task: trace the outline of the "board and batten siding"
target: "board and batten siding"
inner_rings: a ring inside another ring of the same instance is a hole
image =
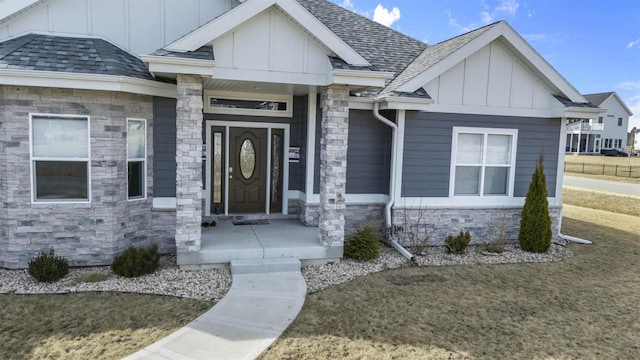
[[[231,0],[149,0],[139,1],[117,0],[45,0],[17,15],[0,22],[0,40],[31,31],[66,33],[104,37],[135,54],[149,54],[167,45],[231,9]]]
[[[153,174],[154,184],[153,197],[176,197],[176,99],[155,97],[153,101],[154,126],[153,129],[153,150],[154,154],[153,161]]]
[[[372,112],[367,110],[353,110],[349,111],[349,124],[347,158],[347,173],[346,194],[389,194],[389,185],[391,149],[391,129],[373,117]],[[316,150],[314,188],[314,193],[319,194],[321,119],[321,112],[319,108],[316,126]],[[381,114],[389,119],[395,119],[395,112],[387,111]]]
[[[434,101],[434,109],[439,105],[467,105],[471,106],[546,110],[560,105],[553,97],[552,92],[547,85],[508,50],[500,41],[496,40],[485,46],[467,58],[427,83],[424,88]]]
[[[540,154],[544,154],[544,163],[548,194],[552,197],[555,191],[561,119],[532,118],[503,116],[478,115],[443,113],[435,113],[408,111],[406,115],[402,177],[402,197],[449,197],[449,190],[453,127],[504,128],[518,130],[514,193],[514,197],[525,197]]]

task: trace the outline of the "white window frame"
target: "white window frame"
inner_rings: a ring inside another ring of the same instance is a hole
[[[52,114],[48,113],[29,113],[29,136],[30,172],[31,204],[87,204],[91,203],[92,196],[91,189],[91,127],[90,116],[86,115]],[[33,151],[33,120],[35,118],[83,119],[87,121],[87,151],[88,157],[84,158],[50,157],[34,156]],[[35,161],[49,161],[72,162],[87,162],[87,199],[36,199],[36,182]]]
[[[148,140],[147,142],[148,135],[147,120],[139,118],[127,118],[126,121],[127,136],[126,141],[126,152],[127,174],[127,201],[134,201],[143,200],[147,199],[147,155],[148,153],[147,148]],[[128,140],[129,132],[129,121],[139,121],[143,122],[145,134],[144,139],[144,153],[143,158],[129,158],[129,144]],[[128,170],[130,162],[142,162],[143,164],[142,168],[143,170],[142,178],[143,186],[142,196],[134,197],[129,197],[129,185]]]
[[[240,92],[218,91],[205,91],[205,97],[204,112],[208,113],[227,114],[248,115],[274,117],[293,117],[293,95],[287,95],[263,93],[248,93]],[[253,101],[258,100],[280,102],[286,103],[286,110],[269,110],[255,109],[233,108],[224,108],[212,107],[210,106],[212,98],[235,100],[242,100]]]
[[[518,129],[492,128],[466,127],[453,127],[451,160],[450,171],[449,194],[449,198],[464,199],[493,198],[502,198],[513,197],[515,180]],[[465,134],[476,134],[483,135],[483,152],[480,177],[479,190],[479,195],[455,195],[455,175],[457,163],[456,160],[458,137],[460,133]],[[488,135],[508,135],[512,136],[510,165],[508,166],[509,170],[509,177],[507,181],[507,194],[484,195],[484,183],[486,163],[486,147]]]

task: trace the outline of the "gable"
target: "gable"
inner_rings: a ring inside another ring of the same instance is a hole
[[[335,55],[327,48],[276,7],[271,7],[247,21],[221,37],[211,42],[215,54],[216,70],[225,69],[237,71],[246,70],[253,70],[304,74],[325,75],[329,66],[327,55]]]
[[[616,94],[614,93],[604,101],[599,107],[606,110],[605,116],[613,117],[617,120],[620,116],[626,121],[632,114],[628,108]]]
[[[189,32],[205,24],[231,8],[231,0],[148,0],[140,1],[118,0],[48,0],[36,5],[15,16],[9,16],[0,22],[0,40],[19,35],[28,32],[47,32],[99,36],[104,38],[135,54],[148,54],[161,48]]]
[[[486,107],[492,107],[549,110],[555,104],[551,89],[510,51],[500,41],[496,40],[483,47],[468,57],[464,59],[423,86],[436,104],[453,105],[468,105]]]

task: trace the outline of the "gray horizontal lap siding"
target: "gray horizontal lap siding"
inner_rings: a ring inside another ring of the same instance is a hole
[[[154,124],[153,131],[153,145],[154,151],[153,168],[154,188],[153,193],[154,197],[176,197],[176,99],[155,97],[153,103]]]
[[[544,154],[544,162],[548,193],[552,196],[555,192],[557,161],[560,132],[560,119],[554,119],[499,116],[419,112],[411,111],[406,113],[402,184],[402,197],[449,197],[452,130],[454,126],[463,127],[474,127],[518,129],[514,197],[525,197],[540,153]]]
[[[362,110],[350,110],[347,155],[347,171],[346,194],[389,194],[389,178],[391,150],[391,129],[374,118],[372,111]],[[319,193],[320,138],[321,134],[321,110],[319,114],[316,125],[316,155],[314,186],[314,193]],[[382,114],[391,120],[395,118],[394,112],[386,112]]]

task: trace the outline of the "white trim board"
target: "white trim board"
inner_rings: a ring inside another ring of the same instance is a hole
[[[525,197],[509,197],[503,196],[481,197],[458,197],[454,198],[442,197],[403,197],[396,200],[393,208],[408,209],[479,209],[494,208],[498,209],[503,208],[519,208],[524,207]],[[548,197],[547,199],[550,207],[561,207],[561,201],[554,197]]]
[[[45,71],[16,70],[0,69],[0,84],[7,85],[63,88],[93,90],[114,91],[163,97],[173,98],[177,98],[177,89],[175,84],[171,84],[154,81],[121,76],[89,74],[68,73]]]

